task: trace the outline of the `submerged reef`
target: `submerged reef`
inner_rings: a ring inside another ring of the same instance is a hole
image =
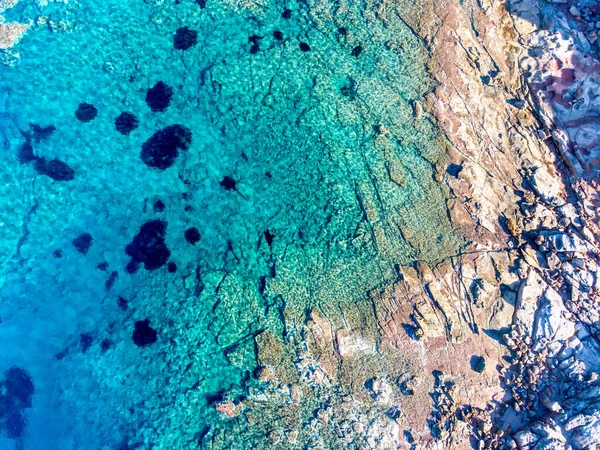
[[[86,255],[93,242],[93,236],[89,233],[83,233],[72,241],[73,246],[74,246],[80,254]]]
[[[20,163],[25,164],[33,162],[33,167],[38,174],[47,176],[57,181],[70,181],[74,179],[75,175],[75,171],[66,163],[58,159],[49,160],[44,157],[35,156],[30,136],[26,136],[26,141],[20,146],[17,154],[17,158]]]

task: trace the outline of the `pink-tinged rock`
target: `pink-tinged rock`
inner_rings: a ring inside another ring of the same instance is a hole
[[[218,403],[215,405],[215,409],[222,414],[229,418],[236,417],[241,411],[241,407],[230,400],[226,400]]]
[[[21,38],[28,28],[28,25],[14,22],[9,22],[7,23],[0,23],[0,49],[5,49],[13,47]]]

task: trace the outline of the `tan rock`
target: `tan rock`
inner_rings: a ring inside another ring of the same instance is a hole
[[[266,330],[255,337],[255,339],[257,350],[257,358],[259,365],[264,366],[276,367],[281,363],[283,356],[283,345],[279,339],[271,330]]]
[[[215,405],[215,409],[226,417],[231,418],[236,417],[241,411],[243,407],[240,404],[236,405],[232,400],[227,400],[218,403]]]
[[[14,22],[8,22],[6,23],[0,23],[0,49],[7,49],[13,47],[21,38],[28,28],[28,25]]]

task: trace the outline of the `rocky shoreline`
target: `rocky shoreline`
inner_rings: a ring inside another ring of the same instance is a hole
[[[434,120],[447,135],[449,164],[437,168],[437,176],[453,193],[446,206],[453,225],[470,241],[462,253],[434,264],[421,262],[400,269],[397,282],[371,295],[374,322],[356,310],[343,310],[343,320],[329,319],[322,311],[312,310],[302,317],[286,317],[286,331],[283,340],[266,331],[255,338],[259,365],[258,384],[242,394],[226,396],[215,407],[229,420],[236,420],[240,429],[261,422],[268,442],[281,448],[300,439],[309,448],[441,448],[592,449],[600,447],[599,371],[600,365],[598,290],[598,155],[600,140],[598,48],[597,29],[600,24],[597,3],[527,1],[510,3],[441,1],[418,5],[402,19],[425,41],[431,53],[430,71],[439,84],[421,103],[415,104],[415,128],[423,120]],[[217,448],[228,439],[224,429],[210,429],[203,439]]]

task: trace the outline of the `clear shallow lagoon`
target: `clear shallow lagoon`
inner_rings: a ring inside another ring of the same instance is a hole
[[[0,66],[0,129],[3,147],[0,174],[0,374],[14,366],[27,370],[35,387],[31,408],[19,410],[27,423],[21,437],[10,439],[7,399],[0,413],[0,448],[112,449],[143,442],[142,448],[196,448],[199,433],[229,426],[209,403],[225,389],[242,396],[256,366],[253,335],[266,328],[286,336],[286,321],[315,306],[331,317],[340,313],[340,305],[364,302],[368,292],[396,279],[398,265],[456,254],[460,244],[447,219],[445,189],[433,180],[434,164],[444,162],[444,142],[426,117],[414,120],[412,103],[434,87],[425,70],[427,54],[422,44],[401,21],[390,5],[375,3],[207,1],[205,8],[193,1],[88,1],[39,5],[25,1],[5,13],[6,19],[35,22],[16,49],[21,58],[12,66]],[[166,222],[166,245],[177,268],[172,274],[165,265],[128,274],[126,249],[146,222],[159,219]],[[165,171],[145,165],[140,155],[143,144],[158,130],[177,123],[191,129],[192,142]],[[31,124],[57,127],[49,137],[30,140],[36,158],[59,159],[74,170],[74,179],[57,181],[18,159]],[[154,113],[145,102],[147,90],[161,80],[174,90],[167,110]],[[157,333],[157,342],[139,348],[132,338],[136,322],[147,321]],[[196,44],[186,50],[174,49],[174,34],[182,26],[198,32]],[[126,136],[115,130],[115,119],[125,110],[139,118],[139,127]],[[90,122],[81,122],[74,113],[84,101],[99,111]],[[72,241],[87,232],[94,238],[88,252],[79,252]],[[246,436],[226,442],[232,448],[260,448],[260,438],[250,444]],[[191,245],[183,235],[193,226],[201,233],[199,241]],[[153,206],[160,199],[165,211]]]

